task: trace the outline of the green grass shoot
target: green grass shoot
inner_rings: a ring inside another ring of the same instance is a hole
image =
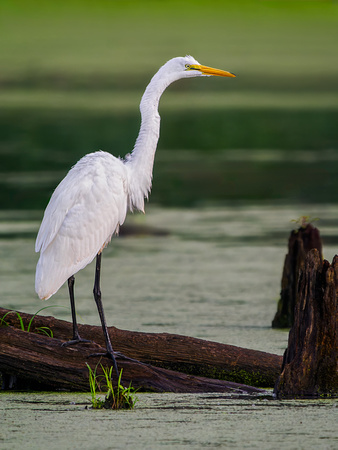
[[[113,383],[112,374],[113,367],[105,368],[101,365],[103,375],[97,375],[97,365],[94,370],[86,363],[89,371],[89,383],[91,394],[92,409],[132,409],[138,400],[135,396],[135,391],[130,384],[126,389],[121,383],[122,371],[121,369],[119,377],[116,387]],[[103,390],[108,391],[103,399],[97,396],[97,392]],[[101,389],[101,384],[103,385]]]
[[[5,326],[9,326],[8,322],[6,322],[6,318],[9,314],[14,313],[17,315],[19,321],[20,327],[22,331],[30,332],[34,318],[42,311],[49,308],[57,307],[61,307],[63,306],[51,305],[50,306],[44,307],[40,309],[33,315],[28,324],[26,329],[23,319],[18,311],[13,310],[9,311],[1,318],[0,319],[0,326],[5,325]],[[39,332],[48,336],[49,337],[53,338],[53,332],[49,327],[41,326],[43,327],[39,327],[35,328],[35,332]]]
[[[304,216],[301,216],[297,219],[292,219],[291,222],[296,224],[299,227],[304,229],[308,226],[307,225],[311,224],[316,221],[321,220],[317,217],[313,217],[309,216],[302,215]]]

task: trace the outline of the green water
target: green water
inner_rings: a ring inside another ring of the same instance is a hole
[[[324,256],[331,261],[337,249],[338,209],[337,205],[285,206],[231,206],[207,207],[196,209],[167,209],[148,205],[146,214],[128,215],[127,225],[140,227],[146,231],[127,237],[118,237],[104,250],[102,266],[102,289],[108,322],[120,328],[153,332],[162,331],[189,335],[260,350],[283,354],[288,333],[270,328],[279,295],[282,269],[287,247],[288,234],[295,225],[290,221],[304,215],[321,219],[314,222],[320,229],[324,244]],[[68,293],[65,285],[48,302],[40,302],[34,291],[34,273],[38,255],[34,253],[34,236],[37,231],[42,212],[1,212],[0,219],[0,280],[2,288],[1,301],[3,307],[35,313],[39,308],[50,305],[63,306],[49,309],[43,313],[69,320]],[[100,324],[92,297],[94,267],[93,263],[77,274],[76,281],[77,311],[84,323]]]
[[[192,209],[166,209],[149,205],[146,215],[129,215],[128,224],[146,227],[143,234],[116,238],[104,252],[102,279],[103,300],[109,325],[134,330],[177,333],[275,353],[282,354],[287,344],[287,331],[271,329],[271,321],[276,310],[288,234],[294,225],[289,221],[302,215],[317,217],[323,240],[325,257],[331,260],[337,249],[338,205],[286,206],[229,206]],[[141,394],[134,410],[121,412],[89,410],[89,394],[47,393],[0,393],[0,448],[77,448],[182,448],[311,448],[334,449],[338,446],[337,421],[337,400],[276,401],[270,392],[264,397],[234,397],[218,395]],[[1,213],[0,266],[1,306],[33,313],[43,306],[58,305],[42,313],[70,320],[66,286],[44,304],[34,295],[34,273],[37,257],[33,252],[33,235],[37,230],[41,213],[20,211]],[[99,324],[91,292],[94,268],[92,263],[76,276],[77,308],[81,323]]]
[[[139,394],[139,400],[134,410],[122,412],[85,409],[88,404],[88,395],[84,394],[1,394],[0,410],[2,419],[0,426],[0,449],[41,449],[47,446],[51,449],[119,449],[132,448],[136,449],[177,448],[202,448],[295,449],[336,449],[338,442],[336,427],[338,402],[334,401],[320,400],[315,402],[307,401],[279,401],[259,398],[237,399],[218,394],[209,395]]]

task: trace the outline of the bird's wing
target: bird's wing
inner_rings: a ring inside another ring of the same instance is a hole
[[[68,278],[86,266],[109,241],[112,235],[125,220],[127,209],[127,176],[122,162],[108,154],[98,152],[82,158],[71,170],[54,192],[46,209],[36,242],[36,250],[41,252],[36,273],[36,290],[41,298],[50,298]]]
[[[101,216],[105,213],[109,215],[109,206],[111,202],[117,206],[119,212],[116,217],[110,219],[120,224],[124,222],[126,214],[125,200],[127,193],[127,176],[122,161],[105,152],[100,151],[85,156],[69,171],[66,177],[62,180],[53,193],[45,211],[44,216],[37,237],[35,245],[35,251],[37,252],[45,250],[55,237],[66,218],[70,221],[72,215],[76,213],[83,214],[83,219],[77,216],[76,220],[85,224],[85,211],[90,215],[96,208],[104,205],[108,206],[108,210],[100,210]],[[83,212],[80,210],[83,205]],[[114,224],[110,223],[110,227]]]

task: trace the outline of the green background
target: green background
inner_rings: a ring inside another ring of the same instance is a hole
[[[203,203],[237,201],[246,202],[338,202],[338,61],[338,4],[327,1],[124,1],[3,1],[0,13],[0,48],[1,60],[0,83],[0,209],[43,209],[52,191],[73,164],[84,154],[100,149],[122,156],[131,151],[138,132],[140,119],[138,105],[146,84],[161,65],[174,56],[193,55],[200,63],[236,73],[237,78],[202,78],[175,82],[165,93],[160,103],[161,135],[155,160],[152,202],[168,206],[195,206]]]

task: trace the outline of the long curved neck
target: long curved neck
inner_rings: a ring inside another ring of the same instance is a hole
[[[126,160],[126,165],[129,170],[129,205],[130,209],[136,208],[144,212],[144,199],[147,198],[151,189],[154,158],[159,137],[160,125],[160,117],[158,111],[158,106],[161,95],[169,84],[176,80],[161,76],[160,70],[152,79],[146,89],[140,103],[141,121],[140,130],[133,150],[131,154]]]

